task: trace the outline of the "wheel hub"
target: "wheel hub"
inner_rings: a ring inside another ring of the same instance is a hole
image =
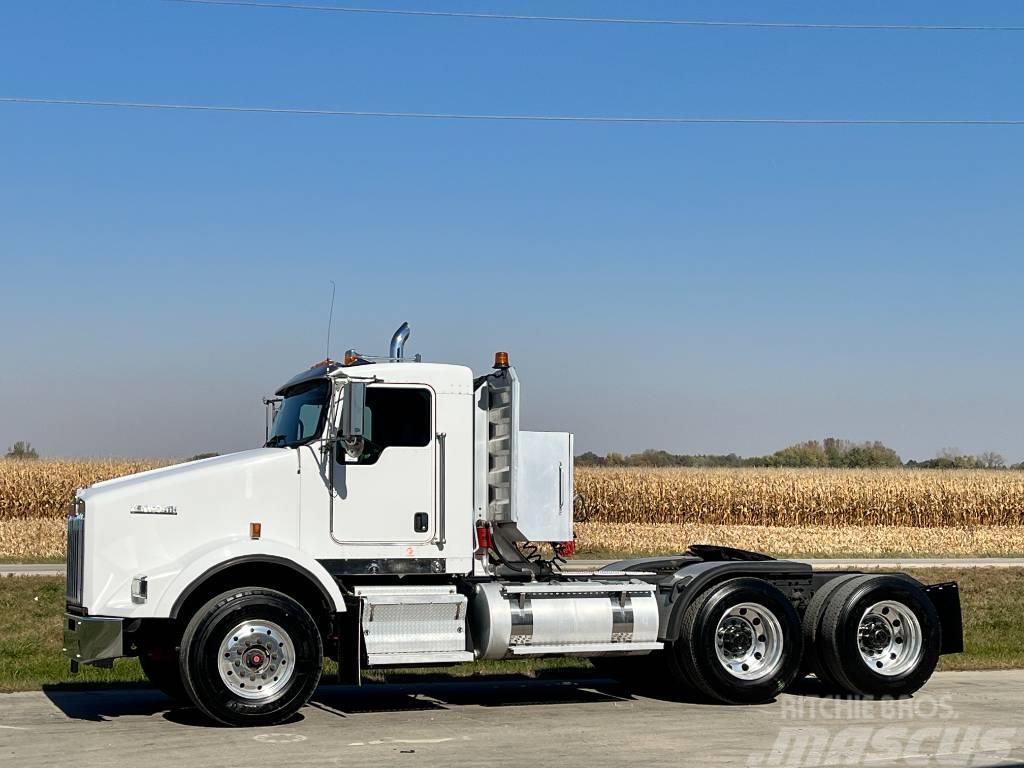
[[[223,684],[240,697],[252,700],[263,700],[271,698],[287,685],[293,673],[294,645],[288,633],[278,624],[265,620],[253,620],[239,624],[226,634],[219,647],[218,656],[218,670]]]
[[[741,603],[730,608],[720,619],[716,628],[715,649],[718,660],[727,673],[741,680],[761,680],[774,674],[783,660],[784,648],[782,627],[777,617],[765,606],[755,603]]]
[[[725,654],[730,657],[737,658],[744,656],[749,652],[754,643],[755,637],[751,625],[747,621],[731,617],[718,634]]]
[[[909,607],[897,601],[887,600],[872,605],[863,613],[858,629],[858,646],[863,663],[877,673],[886,676],[894,676],[906,673],[915,667],[923,655],[924,648],[923,633],[917,617]]]
[[[891,644],[893,637],[892,631],[888,623],[876,617],[868,617],[862,624],[859,630],[861,648],[873,652],[879,652],[884,650]]]
[[[246,667],[250,670],[258,672],[262,671],[268,664],[268,660],[270,656],[269,652],[260,647],[247,651],[244,655],[244,660]]]

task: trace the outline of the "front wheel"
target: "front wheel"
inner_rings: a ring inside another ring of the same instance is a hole
[[[246,588],[224,593],[210,600],[193,616],[182,637],[180,662],[185,691],[194,704],[211,719],[227,725],[262,726],[278,723],[290,717],[302,707],[314,692],[322,671],[323,659],[320,633],[313,619],[303,606],[284,593],[264,588]]]

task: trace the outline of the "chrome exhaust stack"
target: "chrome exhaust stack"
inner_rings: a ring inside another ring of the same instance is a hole
[[[401,362],[404,357],[404,346],[411,333],[410,325],[404,321],[401,326],[397,329],[392,338],[390,343],[389,356],[391,360]]]

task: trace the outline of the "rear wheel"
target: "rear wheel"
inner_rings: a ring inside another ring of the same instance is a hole
[[[821,585],[814,593],[803,617],[802,624],[804,643],[804,659],[800,676],[802,677],[812,673],[827,683],[835,683],[830,680],[819,659],[819,639],[821,619],[830,597],[839,587],[853,579],[858,578],[860,574],[844,574],[835,577]]]
[[[189,697],[205,715],[223,724],[261,726],[281,722],[294,714],[311,696],[319,680],[323,662],[320,633],[313,619],[303,606],[287,595],[270,589],[248,588],[225,593],[212,599],[198,611],[186,627],[181,644],[180,662],[184,687]]]
[[[799,672],[803,647],[799,616],[789,600],[773,585],[755,578],[737,578],[711,588],[697,598],[687,609],[683,617],[680,637],[671,645],[667,658],[669,671],[676,684],[689,684],[711,698],[726,703],[745,704],[769,702],[791,684]]]
[[[861,576],[846,583],[831,596],[821,619],[819,659],[826,677],[838,687],[850,693],[867,696],[905,696],[917,691],[930,677],[937,663],[941,647],[941,625],[934,605],[918,583],[905,577],[891,575]]]

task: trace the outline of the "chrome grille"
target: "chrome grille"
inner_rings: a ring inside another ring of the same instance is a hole
[[[84,553],[84,520],[85,504],[83,500],[76,498],[74,504],[74,512],[68,517],[67,526],[66,573],[66,598],[69,604],[81,606],[83,597]]]

